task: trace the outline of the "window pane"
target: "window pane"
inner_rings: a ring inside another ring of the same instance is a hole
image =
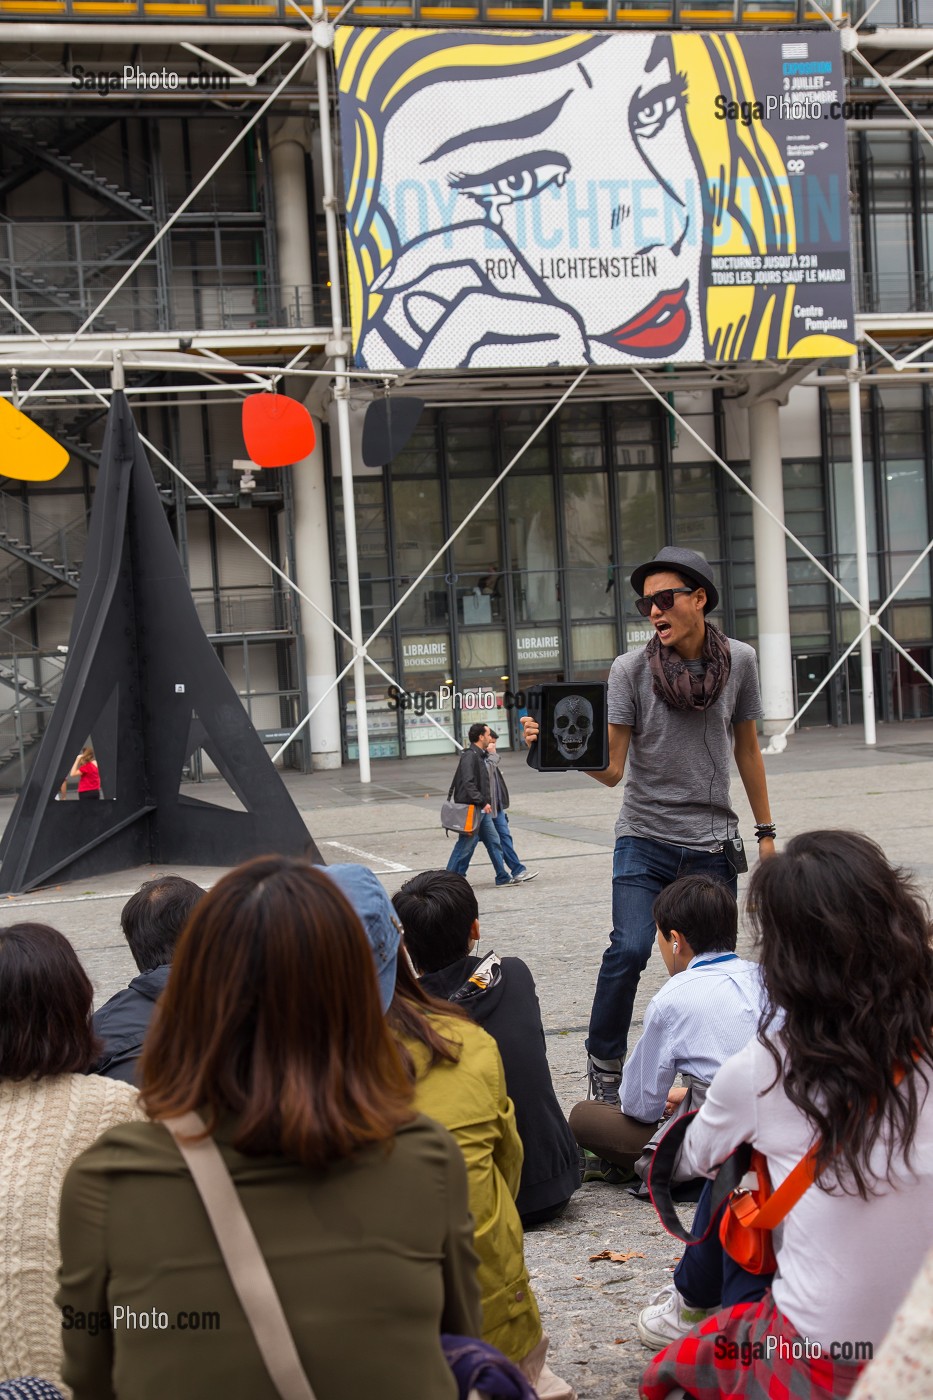
[[[660,464],[660,443],[659,408],[654,402],[627,402],[611,406],[611,416],[614,462],[620,466],[644,466]]]
[[[563,478],[563,498],[566,558],[573,567],[564,573],[573,617],[613,616],[613,603],[609,582],[611,578],[608,497],[608,480],[604,473],[568,473]]]
[[[508,491],[509,533],[513,572],[512,578],[513,598],[516,620],[532,622],[559,618],[560,612],[553,485],[550,476],[540,476],[510,482]]]
[[[390,573],[386,532],[386,518],[383,482],[380,476],[354,479],[354,497],[357,537],[357,547],[361,571],[387,578]],[[335,527],[334,533],[338,570],[341,575],[346,575],[346,535],[341,481],[336,477],[334,485]]]
[[[720,557],[719,525],[713,464],[697,464],[674,468],[672,472],[672,534],[675,543],[702,553],[711,563]]]
[[[444,416],[445,433],[444,437],[447,462],[451,476],[468,475],[488,478],[494,476],[498,469],[495,446],[495,425],[490,410],[484,408],[447,410]],[[481,492],[476,491],[474,500]]]
[[[541,422],[547,411],[543,406],[532,406],[527,408],[510,407],[502,410],[503,436],[503,467],[520,451],[524,448],[530,435]],[[544,429],[524,451],[513,469],[514,473],[547,472],[551,471],[551,462],[548,429]]]
[[[604,449],[601,405],[595,404],[584,404],[564,408],[559,415],[558,424],[560,461],[562,470],[578,467],[601,467],[604,462]]]
[[[590,679],[604,680],[618,651],[615,628],[614,624],[600,623],[596,624],[575,624],[572,629],[573,678],[577,680]]]
[[[621,588],[626,615],[634,615],[634,593],[628,581],[632,570],[641,562],[648,559],[665,544],[664,499],[661,472],[656,470],[618,472],[616,477],[619,515],[619,535],[622,557],[615,570],[616,588]]]
[[[872,277],[875,303],[883,305],[886,310],[910,310],[915,306],[912,267],[912,234],[911,141],[909,135],[898,133],[875,133],[868,140],[871,198],[869,205],[872,234]]]

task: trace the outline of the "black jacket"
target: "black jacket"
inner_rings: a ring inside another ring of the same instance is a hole
[[[460,1004],[463,1009],[497,1041],[503,1062],[508,1092],[515,1105],[517,1127],[524,1146],[525,1156],[517,1204],[520,1216],[539,1212],[569,1199],[580,1183],[577,1145],[554,1093],[547,1057],[540,1009],[531,972],[522,960],[507,956],[501,960],[501,979],[497,984]],[[421,979],[423,987],[435,996],[448,1000],[463,984],[482,959],[473,955]]]
[[[460,752],[457,770],[454,777],[452,791],[453,801],[460,803],[476,804],[482,807],[490,802],[490,780],[483,750],[472,744]]]
[[[104,1042],[103,1054],[90,1072],[136,1085],[135,1068],[156,1002],[166,985],[171,965],[166,964],[136,976],[126,989],[122,989],[94,1014],[93,1023],[95,1032]]]

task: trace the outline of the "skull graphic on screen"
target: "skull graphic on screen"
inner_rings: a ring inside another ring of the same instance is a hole
[[[593,709],[591,703],[580,695],[570,695],[560,700],[554,709],[554,721],[552,733],[560,754],[567,760],[576,761],[584,754],[593,732]]]

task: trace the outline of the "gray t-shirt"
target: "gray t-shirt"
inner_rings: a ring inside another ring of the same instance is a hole
[[[755,651],[746,644],[730,638],[731,670],[721,695],[708,710],[674,710],[654,693],[651,671],[644,648],[617,657],[610,670],[608,686],[608,723],[631,726],[632,732],[626,765],[622,808],[615,828],[616,836],[630,835],[707,851],[737,832],[738,820],[730,802],[731,725],[762,717]]]

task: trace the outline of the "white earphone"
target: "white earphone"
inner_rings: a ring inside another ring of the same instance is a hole
[[[675,943],[672,946],[672,950],[674,954],[679,953],[679,944]]]

